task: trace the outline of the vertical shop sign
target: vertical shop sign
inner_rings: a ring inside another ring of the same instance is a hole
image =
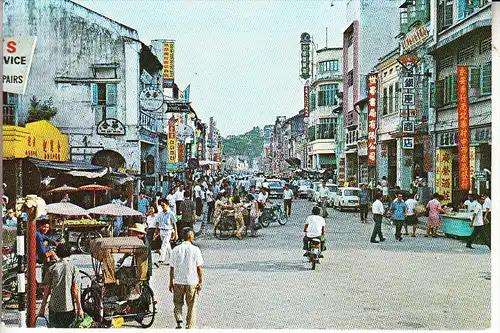
[[[469,167],[470,170],[469,177],[471,180],[471,189],[472,189],[474,185],[472,182],[472,177],[475,177],[476,155],[475,157],[475,147],[470,147],[469,150],[469,154],[470,158]]]
[[[190,143],[186,143],[185,147],[186,157],[186,161],[188,161],[192,156],[192,144]]]
[[[178,152],[178,161],[179,163],[183,163],[184,161],[184,144],[180,142],[177,144]]]
[[[376,164],[376,147],[377,109],[377,74],[371,72],[368,76],[368,163],[373,165]]]
[[[469,111],[468,88],[468,77],[469,73],[468,66],[458,66],[457,69],[458,109],[458,162],[459,184],[459,188],[462,190],[470,190],[470,177],[469,154]]]
[[[167,143],[168,155],[168,163],[171,164],[176,163],[176,150],[177,146],[176,133],[175,119],[176,118],[172,117],[169,119],[168,126],[168,139]]]
[[[304,88],[304,117],[309,117],[309,99],[310,87],[307,85],[305,85]]]
[[[431,137],[430,135],[427,135],[423,136],[423,150],[424,157],[423,170],[426,172],[432,172],[433,165],[432,156],[433,149],[432,148],[432,142]]]
[[[437,149],[436,152],[436,192],[442,195],[445,203],[451,202],[452,188],[452,158],[453,154],[451,149]]]
[[[163,42],[163,88],[172,88],[174,83],[174,42]]]

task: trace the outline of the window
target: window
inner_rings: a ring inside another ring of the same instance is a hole
[[[328,61],[324,61],[319,63],[319,72],[321,73],[325,72],[338,71],[338,60],[332,60]]]
[[[105,119],[117,118],[117,84],[91,83],[91,101],[94,112],[95,110],[95,115],[96,123],[98,123]]]
[[[438,30],[439,32],[449,27],[453,24],[453,0],[439,0],[438,7]]]
[[[337,102],[335,98],[338,92],[338,84],[330,84],[326,85],[323,85],[319,87],[318,96],[318,106],[337,105]]]
[[[314,89],[313,88],[310,96],[310,109],[313,110],[316,108],[316,94]]]
[[[472,45],[459,51],[458,56],[458,64],[462,64],[466,62],[468,60],[474,57],[474,45]]]
[[[400,88],[399,81],[396,81],[394,91],[395,98],[394,101],[394,106],[395,112],[399,112],[399,104],[400,92]]]
[[[487,37],[489,38],[484,39],[480,42],[480,46],[479,53],[482,54],[486,52],[491,52],[491,44],[492,40],[491,37]]]
[[[16,110],[18,105],[18,95],[16,94],[11,93],[3,92],[3,108],[2,106],[3,114],[3,124],[6,125],[15,125]]]
[[[445,68],[453,66],[454,62],[453,61],[453,56],[449,56],[445,58],[444,58],[439,61],[439,70],[441,70]]]
[[[451,74],[443,79],[436,82],[436,106],[438,107],[450,104],[457,101],[457,74]]]
[[[492,66],[490,61],[489,63],[483,64],[481,67],[481,95],[490,95],[491,93],[491,88],[492,70]]]
[[[488,0],[457,0],[457,16],[458,20],[461,20],[475,12],[488,3]]]
[[[393,113],[393,101],[394,97],[393,90],[393,85],[389,86],[388,95],[388,111],[389,113]]]
[[[348,86],[353,86],[353,70],[352,70],[348,72]]]
[[[318,133],[318,139],[334,139],[335,137],[335,130],[334,132],[335,127],[335,123],[333,118],[321,118],[320,120],[320,124],[316,126],[320,127],[319,128]]]
[[[387,115],[388,113],[388,102],[387,104],[388,92],[387,88],[386,86],[383,90],[383,115]]]

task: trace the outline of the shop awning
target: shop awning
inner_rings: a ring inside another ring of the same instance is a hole
[[[96,178],[105,176],[108,172],[108,169],[105,167],[93,165],[83,161],[61,162],[57,162],[42,160],[34,158],[28,158],[29,161],[39,168],[58,170],[65,173],[70,175],[79,177]]]
[[[328,165],[336,164],[335,154],[327,154],[329,155],[321,154],[323,155],[319,155],[319,164],[323,164]]]
[[[297,157],[294,157],[290,158],[284,160],[290,165],[293,166],[300,166],[301,163],[300,159],[296,158]]]

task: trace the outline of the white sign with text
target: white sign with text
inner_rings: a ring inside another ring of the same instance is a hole
[[[6,92],[24,95],[26,88],[36,42],[36,36],[28,36],[24,37],[3,37],[3,91]]]

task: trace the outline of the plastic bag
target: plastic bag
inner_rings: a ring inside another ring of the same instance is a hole
[[[93,323],[93,321],[92,317],[91,317],[86,314],[85,314],[84,318],[77,317],[70,325],[69,327],[72,328],[91,328]]]

